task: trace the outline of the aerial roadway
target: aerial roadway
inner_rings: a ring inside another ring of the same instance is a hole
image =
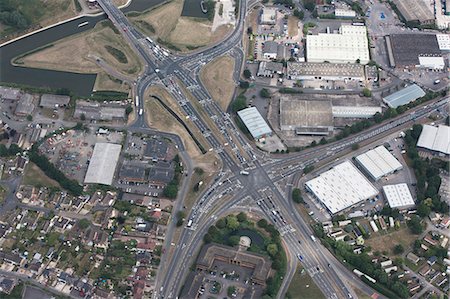
[[[234,74],[238,82],[243,59],[242,40],[245,17],[249,8],[258,2],[253,0],[248,7],[246,1],[239,1],[239,13],[235,30],[220,43],[192,54],[181,56],[175,55],[135,29],[119,9],[114,6],[110,0],[97,1],[113,23],[125,37],[145,64],[145,69],[135,83],[134,89],[136,121],[128,127],[133,130],[143,130],[148,129],[145,116],[144,95],[149,86],[158,85],[166,88],[177,101],[185,115],[191,119],[208,141],[211,150],[215,151],[223,161],[223,170],[212,185],[199,198],[189,214],[187,224],[182,232],[171,259],[162,263],[157,276],[155,298],[177,298],[183,282],[202,242],[203,237],[207,230],[218,218],[242,209],[241,203],[250,200],[253,207],[259,207],[259,212],[275,225],[287,246],[288,268],[277,298],[283,298],[298,262],[302,263],[318,286],[327,298],[351,298],[356,297],[350,284],[369,295],[376,293],[347,269],[315,238],[309,225],[292,207],[289,190],[281,190],[277,183],[301,172],[307,165],[335,158],[350,148],[353,143],[374,140],[381,134],[394,131],[401,126],[427,116],[431,112],[448,103],[448,99],[443,99],[427,106],[418,107],[410,114],[385,122],[353,136],[312,150],[288,155],[283,158],[271,158],[250,146],[246,139],[242,137],[229,115],[214,102],[199,78],[199,70],[202,65],[221,55],[228,53],[234,57],[238,65]],[[190,98],[199,102],[209,118],[213,120],[213,124],[207,122],[191,102]],[[225,145],[212,131],[220,132],[226,141]],[[163,248],[168,248],[172,240],[167,238]],[[168,236],[173,235],[173,224],[169,229]],[[183,86],[191,92],[191,98],[187,95]],[[230,150],[230,147],[236,149],[237,145],[244,150]]]

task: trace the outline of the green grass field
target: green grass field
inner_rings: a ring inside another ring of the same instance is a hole
[[[309,275],[308,275],[306,271],[301,272],[303,268],[299,267],[296,272],[292,280],[287,293],[286,298],[295,299],[312,299],[310,298],[319,299],[325,299],[325,297]]]

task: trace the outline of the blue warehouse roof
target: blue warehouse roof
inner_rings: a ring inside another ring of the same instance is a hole
[[[394,108],[407,104],[425,95],[425,93],[418,85],[414,84],[403,89],[388,96],[383,98],[383,100],[389,107]]]

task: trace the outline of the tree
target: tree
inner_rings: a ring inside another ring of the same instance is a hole
[[[252,76],[252,74],[250,70],[249,69],[245,69],[243,73],[243,74],[246,79],[250,79]]]
[[[171,183],[169,183],[165,188],[163,192],[163,195],[168,198],[171,199],[175,199],[177,196],[178,191],[178,187],[177,184]]]
[[[303,203],[304,201],[301,194],[301,190],[297,188],[294,188],[292,192],[292,198],[295,203]]]
[[[247,216],[244,212],[240,212],[237,216],[237,220],[242,223],[243,222],[247,221]]]
[[[125,110],[126,115],[128,116],[133,110],[132,106],[130,105],[128,105]]]
[[[421,234],[423,231],[423,227],[421,221],[421,220],[418,216],[414,215],[413,215],[407,224],[409,228],[413,234]]]
[[[236,291],[236,287],[234,286],[229,286],[227,290],[227,295],[230,297],[234,296],[233,295]]]
[[[357,143],[352,144],[352,148],[351,146],[352,150],[354,150],[354,151],[359,149],[359,144]]]
[[[240,237],[239,236],[233,235],[232,237],[231,235],[228,241],[229,245],[232,246],[236,246],[238,245],[240,241]]]
[[[428,216],[431,210],[431,208],[423,201],[422,201],[417,208],[417,215],[418,215],[423,218]]]
[[[250,87],[250,83],[247,81],[240,81],[239,85],[240,87],[240,88],[244,89],[248,89]]]
[[[216,223],[217,228],[222,229],[224,229],[226,226],[226,222],[224,218],[220,218]]]
[[[80,116],[80,120],[85,121],[86,119],[86,117],[84,113],[83,112]]]
[[[401,244],[397,244],[395,247],[394,245],[393,252],[395,255],[398,255],[404,252],[404,248]]]
[[[362,90],[364,96],[366,97],[370,97],[372,96],[372,92],[367,88],[364,88],[363,91]]]
[[[212,236],[208,234],[205,234],[203,238],[203,241],[207,244],[211,242],[212,242]]]
[[[299,9],[295,9],[293,14],[295,14],[293,15],[301,20],[305,19],[304,18],[304,12],[302,11],[297,10]]]
[[[239,228],[239,223],[237,217],[234,215],[230,215],[226,217],[226,223],[228,228],[232,230],[235,230]]]
[[[258,227],[262,228],[266,228],[268,224],[267,220],[265,219],[260,219],[257,223]]]
[[[313,165],[309,165],[305,167],[303,171],[304,173],[305,174],[309,173],[314,170],[314,166]]]
[[[33,120],[33,116],[31,115],[27,115],[26,119],[28,120],[26,121],[32,121]]]
[[[270,256],[274,257],[278,252],[278,248],[276,244],[272,243],[268,245],[266,249]]]
[[[235,112],[236,112],[243,109],[247,107],[246,97],[242,94],[237,97],[236,98],[233,102],[231,106],[232,111]]]
[[[262,88],[260,91],[260,96],[264,98],[269,98],[271,97],[270,93],[266,88]]]

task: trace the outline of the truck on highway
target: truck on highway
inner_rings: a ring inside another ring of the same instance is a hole
[[[137,108],[139,105],[139,96],[136,95],[136,97],[135,104]]]
[[[249,172],[244,170],[243,170],[239,172],[241,173],[239,174],[244,175],[249,175]]]
[[[312,235],[310,236],[313,242],[316,242],[316,239],[314,235]]]
[[[143,114],[143,110],[142,107],[139,111],[139,115],[142,115]]]

